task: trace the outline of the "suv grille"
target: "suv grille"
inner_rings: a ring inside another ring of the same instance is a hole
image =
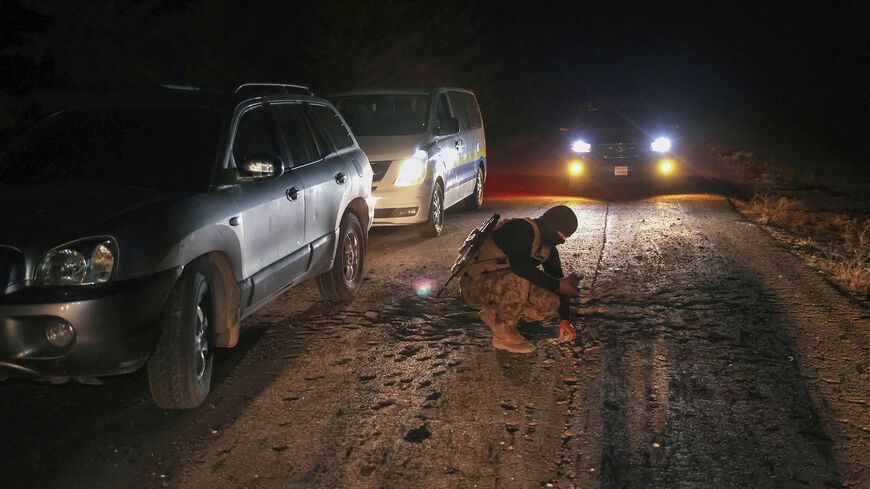
[[[637,149],[637,145],[632,143],[631,144],[617,143],[600,144],[598,150],[602,159],[625,160],[638,158],[640,155]]]
[[[23,281],[25,272],[25,263],[24,256],[14,249],[8,247],[0,246],[0,294],[9,286]]]
[[[392,161],[371,161],[370,164],[372,168],[373,172],[373,182],[379,182],[383,178],[389,167]]]

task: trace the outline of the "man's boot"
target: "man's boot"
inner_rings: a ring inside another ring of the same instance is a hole
[[[522,353],[526,354],[535,352],[535,347],[528,343],[519,333],[516,325],[503,325],[506,334],[504,334],[497,337],[494,334],[493,341],[493,347],[515,353]]]
[[[503,342],[508,340],[507,331],[504,322],[499,320],[496,315],[495,311],[491,309],[480,311],[479,315],[480,319],[490,328],[493,336],[493,345],[495,345],[496,341]]]

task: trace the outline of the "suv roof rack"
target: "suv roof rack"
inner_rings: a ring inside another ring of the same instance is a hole
[[[159,84],[160,87],[172,90],[198,91],[201,89],[199,87],[191,86],[187,86],[171,84]]]
[[[294,93],[314,96],[313,92],[309,87],[300,85],[276,83],[249,83],[241,85],[234,90],[234,95],[248,90],[261,93]]]

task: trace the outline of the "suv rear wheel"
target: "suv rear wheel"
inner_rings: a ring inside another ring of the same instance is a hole
[[[352,213],[348,212],[343,216],[340,226],[339,239],[333,266],[331,270],[317,277],[318,287],[323,297],[330,300],[348,300],[356,294],[362,281],[365,253],[365,239],[359,219]]]
[[[163,331],[155,349],[148,361],[147,369],[152,396],[159,407],[167,409],[182,409],[196,407],[204,401],[209,392],[212,373],[213,355],[213,327],[215,315],[215,306],[211,288],[205,275],[194,266],[184,273],[170,294],[163,311]]]

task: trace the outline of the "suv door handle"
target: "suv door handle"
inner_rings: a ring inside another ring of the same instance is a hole
[[[335,181],[340,185],[345,183],[347,179],[346,175],[342,172],[339,172],[335,174]]]
[[[454,142],[455,149],[458,151],[461,151],[463,146],[463,140],[461,139],[456,139]]]
[[[295,186],[286,189],[285,195],[289,201],[294,201],[298,199],[299,193],[299,188]]]

